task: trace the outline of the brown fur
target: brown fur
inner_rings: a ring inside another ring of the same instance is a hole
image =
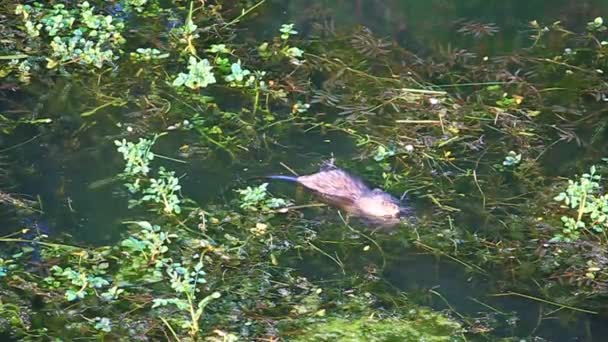
[[[389,194],[379,189],[375,189],[371,190],[362,180],[334,166],[332,161],[324,164],[319,172],[313,174],[297,177],[296,181],[304,187],[316,194],[320,199],[328,204],[339,208],[351,215],[369,219],[377,223],[397,223],[402,214],[406,208],[402,207],[399,201]]]
[[[314,174],[298,177],[298,183],[322,197],[331,200],[346,204],[353,204],[364,194],[370,191],[368,187],[360,180],[339,169],[331,169],[333,170],[321,171]]]

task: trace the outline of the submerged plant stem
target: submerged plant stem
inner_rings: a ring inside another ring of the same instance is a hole
[[[98,111],[106,107],[113,106],[124,106],[128,102],[122,99],[115,99],[115,100],[105,103],[86,112],[81,113],[81,117],[86,117],[90,116],[94,114]]]
[[[160,318],[167,327],[171,333],[172,335],[175,339],[175,341],[181,341],[181,340],[176,333],[170,324],[164,317],[160,316]]]
[[[505,293],[492,294],[491,296],[498,297],[513,296],[517,296],[547,304],[553,305],[562,308],[585,313],[597,315],[599,313],[596,311],[594,311],[575,307],[563,304],[532,296],[520,293],[510,291]]]
[[[266,0],[262,0],[245,10],[243,10],[241,14],[237,17],[231,21],[225,24],[221,29],[226,28],[237,23],[255,9],[265,3]]]
[[[385,254],[381,246],[373,239],[365,234],[354,229],[350,226],[343,216],[341,212],[338,212],[340,218],[346,227],[347,227],[352,231],[357,234],[362,236],[376,246],[380,253],[382,258],[382,263],[381,270],[384,270],[386,266],[386,259]]]
[[[414,241],[415,244],[435,253],[439,255],[442,255],[468,268],[474,270],[478,271],[478,272],[483,274],[487,274],[487,271],[480,267],[479,266],[467,263],[451,255],[440,250],[427,245],[420,241]]]
[[[53,243],[49,243],[40,241],[36,241],[24,239],[14,238],[0,238],[0,242],[7,242],[28,243],[35,243],[44,246],[55,248],[62,248],[72,250],[84,250],[85,248],[70,245]]]
[[[337,264],[340,268],[343,274],[347,274],[346,273],[344,269],[344,264],[337,258],[330,255],[326,252],[321,249],[310,242],[307,243],[315,250],[319,252],[329,258]]]

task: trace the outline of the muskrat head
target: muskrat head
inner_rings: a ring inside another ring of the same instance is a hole
[[[388,218],[399,218],[403,211],[403,209],[398,200],[389,194],[375,188],[374,190],[358,198],[356,202],[356,206],[363,215],[371,217]]]

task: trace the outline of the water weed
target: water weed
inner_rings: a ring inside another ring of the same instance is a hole
[[[84,64],[89,64],[99,68],[106,64],[114,62],[121,53],[120,49],[125,40],[121,33],[125,25],[110,15],[105,16],[95,12],[95,7],[86,1],[71,9],[62,4],[57,4],[51,7],[46,7],[39,2],[32,5],[18,5],[15,10],[15,14],[20,15],[29,38],[35,43],[35,47],[48,54],[46,58],[47,63],[46,67],[51,69],[71,63]],[[50,51],[44,51],[50,47]]]

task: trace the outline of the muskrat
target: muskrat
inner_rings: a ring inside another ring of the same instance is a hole
[[[301,176],[272,175],[265,178],[289,181],[299,184],[315,194],[324,202],[343,210],[350,215],[357,217],[369,219],[377,223],[396,223],[411,212],[407,206],[402,205],[401,201],[386,192],[376,188],[371,189],[359,178],[350,174],[334,165],[332,160],[323,163],[319,172],[312,174]]]

